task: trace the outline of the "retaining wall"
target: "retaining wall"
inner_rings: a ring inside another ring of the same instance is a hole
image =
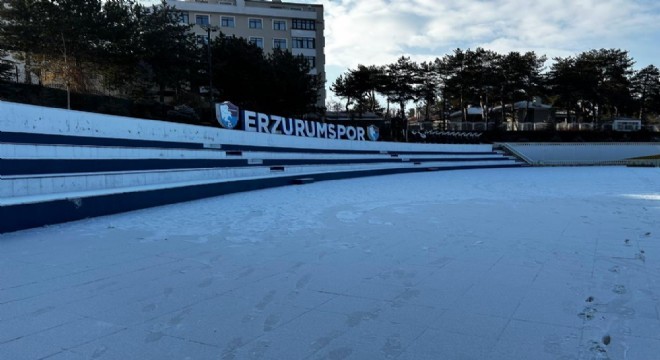
[[[138,119],[0,102],[0,233],[26,228],[230,193],[324,180],[425,171],[512,167],[521,165],[515,161],[492,151],[491,145],[445,145],[335,140],[266,134]]]
[[[581,143],[577,144],[573,143],[503,143],[509,150],[523,159],[531,165],[624,165],[629,163],[629,159],[648,156],[660,155],[660,143]]]

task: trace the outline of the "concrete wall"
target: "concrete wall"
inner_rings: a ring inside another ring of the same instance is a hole
[[[329,150],[415,152],[431,151],[464,152],[491,152],[491,145],[457,145],[415,144],[384,142],[366,142],[309,138],[246,132],[238,130],[229,130],[218,128],[188,125],[159,121],[139,119],[41,107],[0,101],[0,131],[7,132],[32,133],[92,137],[176,142],[201,144],[209,148],[217,148],[221,145],[244,145],[277,148],[310,149]]]
[[[646,156],[660,155],[660,143],[582,143],[578,144],[572,143],[507,143],[506,146],[529,163],[535,165],[604,165],[625,164],[627,159]]]
[[[515,161],[493,152],[490,145],[443,145],[334,140],[257,133],[104,115],[10,103],[0,102],[0,233],[38,226],[237,192],[318,181],[425,171],[512,167],[519,166]]]

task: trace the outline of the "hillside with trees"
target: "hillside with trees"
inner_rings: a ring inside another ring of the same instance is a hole
[[[513,108],[514,103],[540,97],[554,107],[567,110],[569,118],[575,118],[579,122],[598,122],[618,117],[632,117],[641,119],[645,122],[657,119],[660,113],[660,75],[657,68],[651,65],[635,71],[633,58],[625,50],[615,49],[592,50],[564,58],[553,58],[550,62],[545,55],[539,55],[533,52],[512,52],[501,54],[481,48],[470,50],[457,49],[450,53],[429,62],[416,63],[408,57],[401,57],[394,63],[382,66],[360,65],[354,69],[350,69],[336,79],[330,88],[345,102],[344,110],[358,114],[370,111],[381,111],[401,117],[407,116],[406,104],[414,103],[423,109],[421,118],[446,120],[449,113],[461,111],[463,121],[467,121],[467,109],[469,105],[482,109],[484,121],[496,123],[504,121],[505,112],[501,111],[496,118],[489,118],[492,108]],[[376,94],[380,96],[386,103],[384,108],[378,103]]]
[[[297,116],[316,110],[317,91],[323,82],[316,76],[309,75],[309,64],[301,57],[296,57],[287,52],[264,54],[262,50],[244,39],[213,35],[209,49],[208,39],[202,42],[191,30],[191,25],[182,23],[179,11],[165,3],[149,6],[130,0],[0,0],[0,60],[10,54],[25,68],[22,84],[7,81],[17,77],[15,64],[5,61],[0,62],[0,98],[36,104],[143,117],[165,118],[174,105],[186,105],[189,112],[193,109],[209,122],[211,118],[210,99],[201,89],[208,85],[212,75],[214,100],[229,100],[240,106],[290,116]],[[191,121],[199,117],[191,116]]]

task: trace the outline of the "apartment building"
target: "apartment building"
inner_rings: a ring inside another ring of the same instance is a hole
[[[210,26],[229,36],[233,35],[244,38],[260,47],[267,53],[276,48],[286,49],[295,55],[303,55],[311,65],[310,73],[325,78],[325,71],[323,6],[319,5],[284,2],[277,0],[268,1],[264,0],[167,0],[168,4],[176,7],[181,13],[182,21],[194,25],[192,29],[197,35],[200,42],[205,40],[208,34],[206,29]],[[318,102],[322,107],[325,103],[325,88],[322,87]],[[213,32],[211,36],[217,36],[219,32]]]

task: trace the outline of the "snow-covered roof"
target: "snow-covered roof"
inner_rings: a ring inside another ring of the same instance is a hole
[[[516,109],[522,109],[526,108],[539,109],[551,109],[552,107],[551,105],[545,104],[539,102],[533,101],[519,101],[514,103],[515,110]]]
[[[476,116],[484,114],[483,113],[483,109],[480,107],[468,107],[467,110],[467,115],[476,115]],[[450,114],[451,117],[458,116],[462,114],[462,111],[457,111]]]

